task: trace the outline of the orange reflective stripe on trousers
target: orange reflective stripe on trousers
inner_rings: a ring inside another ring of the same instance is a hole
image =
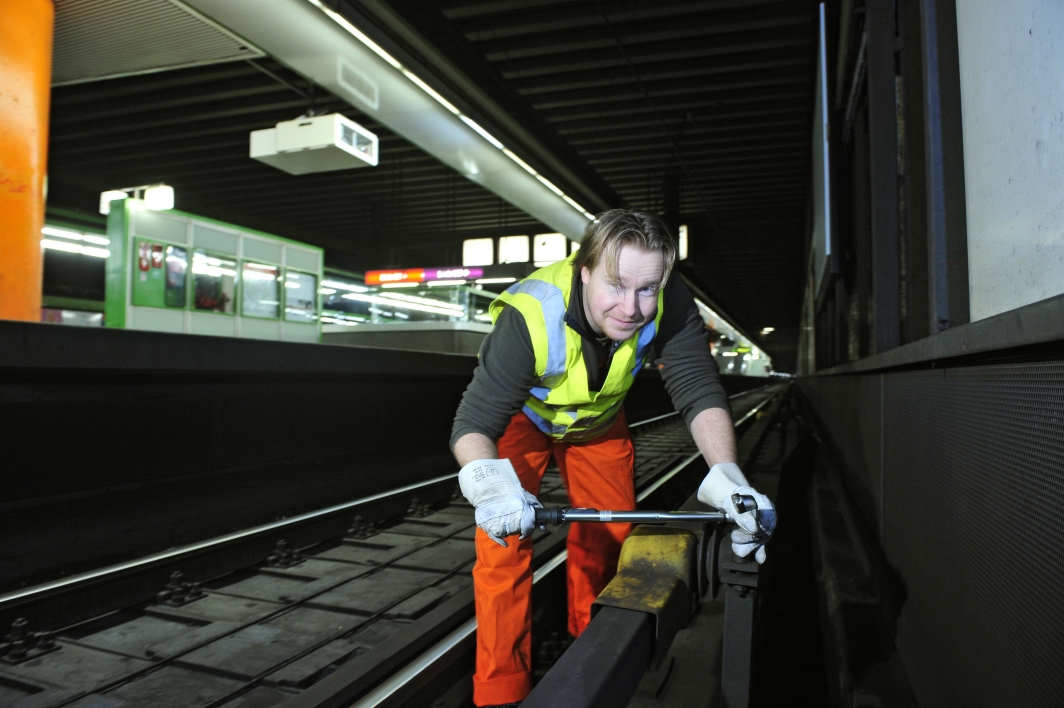
[[[532,674],[531,603],[532,577],[532,541],[509,537],[509,548],[502,548],[478,529],[476,535],[477,560],[473,573],[478,624],[476,672],[474,676],[474,704],[487,706],[521,701],[530,691]],[[633,478],[634,452],[623,413],[603,436],[582,443],[557,443],[537,429],[523,413],[516,414],[497,443],[499,456],[511,460],[524,488],[538,496],[542,475],[553,453],[572,506],[605,509],[635,509]],[[568,627],[570,634],[579,635],[590,621],[590,605],[615,573],[620,547],[630,530],[630,524],[572,524],[568,530],[567,547]]]

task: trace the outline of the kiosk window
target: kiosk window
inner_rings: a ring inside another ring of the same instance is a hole
[[[285,275],[285,320],[296,322],[316,322],[317,278],[313,275],[292,271],[287,271]]]
[[[166,246],[165,253],[165,277],[164,300],[165,305],[169,307],[180,308],[186,307],[187,299],[187,274],[188,264],[187,249],[174,246]]]
[[[234,314],[235,308],[236,270],[237,264],[235,260],[211,255],[201,248],[193,251],[192,269],[193,285],[193,310],[229,314]]]
[[[275,319],[279,317],[280,311],[279,282],[279,267],[246,262],[242,266],[241,278],[242,288],[242,314],[246,316]]]

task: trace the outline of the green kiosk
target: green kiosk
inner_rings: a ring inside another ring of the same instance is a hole
[[[323,268],[323,249],[229,224],[173,210],[148,211],[141,200],[131,198],[112,202],[108,220],[109,253],[106,269],[105,323],[107,327],[194,334],[319,343],[321,334],[319,286]]]

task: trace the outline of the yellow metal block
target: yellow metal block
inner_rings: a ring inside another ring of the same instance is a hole
[[[618,573],[595,601],[594,606],[611,606],[648,613],[655,616],[655,659],[660,663],[677,631],[686,626],[690,618],[692,599],[692,590],[696,585],[696,558],[697,540],[691,532],[682,529],[648,526],[638,526],[623,544],[618,563]]]

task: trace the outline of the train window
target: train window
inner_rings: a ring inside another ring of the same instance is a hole
[[[165,275],[164,302],[167,307],[184,308],[187,304],[187,277],[188,261],[187,250],[181,247],[173,246],[165,246]]]
[[[249,262],[243,262],[241,272],[242,312],[243,316],[275,319],[279,318],[280,308],[279,281],[279,267]]]
[[[290,270],[286,270],[284,283],[285,307],[285,320],[295,322],[314,322],[317,317],[317,276]]]
[[[235,315],[235,306],[237,271],[237,262],[232,259],[212,254],[201,248],[193,251],[192,268],[193,292],[193,310]]]

